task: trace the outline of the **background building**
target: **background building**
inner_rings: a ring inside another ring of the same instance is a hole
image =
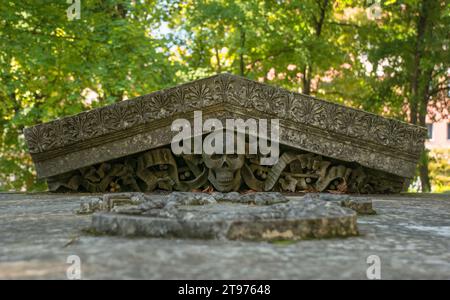
[[[426,143],[426,148],[431,150],[436,149],[450,149],[450,120],[440,120],[442,121],[431,123],[427,123],[428,133],[428,139]]]

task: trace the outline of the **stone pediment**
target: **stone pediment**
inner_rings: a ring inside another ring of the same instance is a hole
[[[216,118],[223,120],[231,118],[280,119],[280,144],[287,149],[303,154],[309,153],[347,164],[357,166],[406,180],[414,177],[416,164],[423,149],[427,129],[315,98],[228,74],[220,74],[125,101],[25,129],[25,137],[39,178],[52,178],[91,166],[135,155],[169,145],[175,133],[171,131],[171,122],[177,118],[193,119],[194,111],[202,111],[204,118]]]

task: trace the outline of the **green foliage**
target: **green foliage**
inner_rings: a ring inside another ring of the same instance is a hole
[[[450,149],[446,150],[442,149],[440,150],[435,150],[431,151],[430,156],[430,165],[429,163],[430,171],[430,175],[433,187],[433,192],[450,192]]]
[[[228,72],[310,94],[384,115],[420,124],[428,106],[419,97],[426,94],[426,101],[436,102],[448,80],[450,8],[446,0],[425,0],[381,1],[381,15],[374,19],[369,18],[366,10],[370,1],[342,0],[150,0],[136,1],[114,0],[81,0],[81,19],[69,21],[65,12],[70,5],[64,1],[25,0],[20,1],[5,0],[0,6],[0,190],[45,190],[45,183],[35,181],[35,173],[25,146],[22,129],[29,126],[143,94],[182,82],[222,72]],[[425,2],[427,6],[424,33],[419,35],[423,12]],[[416,110],[420,120],[411,119],[407,111]]]
[[[66,11],[69,5],[64,1],[26,0],[22,1],[4,1],[0,7],[0,190],[41,190],[45,185],[34,183],[34,173],[30,159],[26,154],[22,131],[24,127],[51,120],[62,116],[74,114],[78,112],[156,90],[175,83],[176,64],[168,62],[167,41],[155,38],[151,32],[160,24],[160,17],[154,14],[155,1],[143,1],[133,4],[129,1],[82,0],[81,20],[68,21]],[[82,96],[87,89],[98,94],[96,101],[91,103]]]

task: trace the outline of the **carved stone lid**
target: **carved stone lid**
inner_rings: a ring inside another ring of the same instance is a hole
[[[169,144],[174,134],[169,127],[175,118],[193,119],[193,111],[202,111],[205,118],[214,117],[219,119],[234,118],[260,118],[280,120],[280,143],[298,149],[308,151],[346,161],[356,162],[367,167],[410,178],[414,176],[414,169],[420,154],[423,149],[426,136],[426,129],[400,121],[386,118],[373,114],[257,82],[241,77],[228,74],[220,74],[142,96],[136,98],[31,127],[24,131],[30,153],[36,166],[38,177],[44,178],[60,174],[86,166],[136,153]]]

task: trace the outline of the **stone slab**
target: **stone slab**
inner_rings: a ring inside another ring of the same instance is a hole
[[[287,243],[247,242],[243,241],[130,238],[117,236],[109,237],[86,234],[83,230],[91,224],[91,215],[78,215],[73,212],[79,208],[81,195],[43,194],[0,194],[0,279],[66,279],[68,255],[78,255],[82,261],[82,279],[222,279],[226,280],[235,279],[247,280],[254,279],[366,279],[367,256],[378,255],[381,261],[381,279],[450,279],[450,195],[432,194],[377,195],[372,198],[377,215],[359,216],[357,221],[360,236],[343,239],[310,240]]]
[[[162,204],[160,200],[153,201],[149,200],[137,206],[116,207],[115,213],[97,213],[93,215],[91,229],[95,232],[115,235],[172,238],[212,239],[246,240],[261,241],[292,240],[356,236],[358,232],[356,222],[356,212],[333,203],[314,199],[304,199],[288,200],[278,193],[257,193],[245,195],[226,196],[215,194],[217,202],[212,195],[197,193],[174,193]]]

